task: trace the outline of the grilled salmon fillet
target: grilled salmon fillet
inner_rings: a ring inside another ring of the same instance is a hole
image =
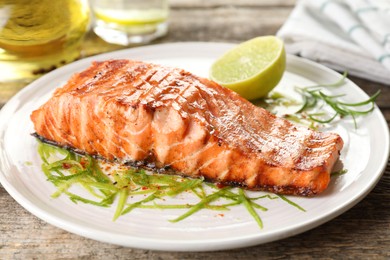
[[[50,143],[111,161],[117,161],[135,166],[164,170],[168,169],[182,175],[192,177],[203,177],[207,180],[229,185],[237,185],[254,190],[264,190],[282,194],[291,194],[309,196],[317,194],[325,190],[330,180],[330,173],[339,155],[343,145],[341,137],[334,133],[325,133],[314,131],[305,127],[295,125],[285,119],[279,118],[262,108],[255,106],[232,91],[204,78],[198,77],[181,69],[173,68],[131,60],[110,60],[102,62],[94,62],[91,67],[80,73],[73,75],[65,86],[56,90],[51,99],[31,114],[37,136]]]

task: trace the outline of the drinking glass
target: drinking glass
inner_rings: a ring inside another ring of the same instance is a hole
[[[57,67],[77,59],[80,55],[80,44],[84,35],[88,28],[90,18],[88,0],[0,0],[0,82],[13,82],[19,80],[31,80]]]
[[[168,29],[168,24],[167,22],[169,10],[168,5],[168,0],[91,0],[91,4],[94,16],[94,32],[100,37],[107,42],[122,45],[141,44],[148,43],[153,40],[166,34]]]

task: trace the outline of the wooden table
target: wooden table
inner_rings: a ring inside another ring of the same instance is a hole
[[[390,259],[390,164],[388,163],[385,173],[373,191],[357,205],[342,215],[319,227],[299,235],[282,240],[249,248],[227,251],[200,253],[161,252],[127,248],[99,242],[72,234],[50,225],[32,215],[23,208],[0,186],[0,259],[130,259],[254,259],[265,258],[280,259],[284,258],[313,259]],[[158,42],[198,41],[239,42],[261,35],[275,34],[292,10],[295,1],[251,0],[236,1],[232,0],[215,0],[211,1],[201,0],[173,0],[171,4],[171,21],[169,34]],[[390,87],[353,77],[349,77],[370,95],[380,89],[382,93],[376,102],[389,122],[390,120]],[[89,32],[84,44],[85,55],[89,55],[121,48],[122,47],[107,44]],[[2,84],[0,90],[1,106],[13,94],[8,91],[12,86]]]

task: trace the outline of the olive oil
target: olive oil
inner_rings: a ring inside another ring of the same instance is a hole
[[[89,25],[89,13],[87,1],[69,0],[0,0],[0,80],[3,82],[20,80],[33,79],[44,73],[64,64],[73,61],[79,57],[80,53],[79,49],[80,43]]]

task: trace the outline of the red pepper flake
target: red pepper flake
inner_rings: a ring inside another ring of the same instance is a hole
[[[63,163],[62,166],[63,169],[69,169],[73,166],[71,164],[67,163]]]
[[[80,163],[81,164],[84,169],[87,163],[87,161],[83,158],[81,158]]]
[[[147,190],[149,188],[144,186],[143,185],[142,190]]]
[[[218,182],[219,183],[216,183],[217,188],[221,189],[227,186],[222,183]]]

